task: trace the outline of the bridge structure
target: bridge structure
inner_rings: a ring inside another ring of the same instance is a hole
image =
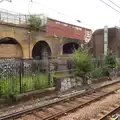
[[[81,45],[87,37],[90,37],[91,31],[90,29],[86,28],[79,27],[66,23],[55,20],[49,19],[47,19],[47,22],[45,28],[40,30],[39,32],[33,31],[30,32],[27,26],[27,22],[29,17],[29,15],[18,14],[18,13],[8,11],[4,10],[0,10],[0,57],[6,58],[10,57],[25,58],[32,58],[41,59],[45,58],[49,56],[54,56],[67,55],[72,53],[73,52],[73,48],[78,48],[80,43]],[[78,37],[76,38],[71,36],[71,35],[75,36],[78,35]],[[72,33],[68,34],[67,33],[71,32]],[[87,29],[87,33],[86,31]]]

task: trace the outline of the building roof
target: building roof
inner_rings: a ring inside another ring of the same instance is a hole
[[[82,23],[79,23],[79,26],[78,24],[74,24],[73,22],[73,24],[65,21],[62,21],[48,17],[48,19],[55,21],[56,21],[67,24],[73,26],[81,28],[86,28],[84,29],[92,30],[86,26],[82,25]],[[76,20],[76,22],[77,22],[77,21]]]

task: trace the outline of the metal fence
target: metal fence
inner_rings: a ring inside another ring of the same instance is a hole
[[[10,93],[18,94],[28,92],[28,91],[39,90],[45,88],[53,87],[55,85],[54,80],[53,81],[54,76],[61,76],[66,75],[73,72],[72,68],[71,63],[66,60],[50,59],[42,60],[24,59],[18,59],[12,58],[8,59],[4,58],[1,58],[0,61],[0,96]]]
[[[12,93],[17,94],[34,90],[36,90],[49,87],[53,85],[50,83],[49,72],[45,67],[43,69],[43,65],[44,65],[48,62],[46,61],[31,60],[13,59],[0,59],[0,93],[1,95],[9,93]],[[49,68],[48,66],[47,64],[47,68]]]
[[[31,15],[27,15],[23,14],[10,11],[2,9],[0,9],[0,21],[4,23],[8,23],[19,24],[24,24],[22,25],[28,24],[28,20],[30,16]],[[43,26],[46,22],[47,21],[45,15],[43,14],[37,14],[34,16],[39,17],[40,17],[42,21]]]
[[[63,77],[69,75],[75,75],[76,71],[74,62],[71,60],[67,58],[61,57],[62,58],[56,57],[58,58],[53,58],[42,60],[27,59],[7,58],[0,58],[0,96],[11,93],[16,94],[18,94],[36,90],[40,90],[46,88],[52,87],[56,85],[55,84],[54,78],[59,77]],[[94,65],[94,69],[95,68],[99,66],[102,66],[102,59],[101,61],[93,60]]]
[[[16,13],[11,11],[3,10],[5,9],[0,9],[0,21],[3,22],[11,23],[18,24],[22,24],[27,23],[27,16],[23,14]]]

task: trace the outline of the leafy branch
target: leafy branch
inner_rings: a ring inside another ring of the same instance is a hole
[[[37,15],[30,15],[29,19],[28,20],[28,25],[30,32],[32,30],[36,31],[40,31],[41,29],[44,25],[42,25],[42,19],[41,18],[36,16]]]

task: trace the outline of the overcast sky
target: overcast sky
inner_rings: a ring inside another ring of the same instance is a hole
[[[120,26],[120,13],[118,13],[104,4],[99,0],[33,0],[33,2],[29,2],[32,0],[12,0],[12,3],[5,1],[1,3],[0,4],[0,8],[10,10],[12,11],[26,14],[31,13],[44,13],[53,18],[61,20],[67,22],[73,23],[78,25],[82,25],[81,24],[76,22],[77,19],[81,20],[86,27],[86,25],[88,26],[92,29],[94,30],[97,29],[102,28],[105,26],[103,25],[108,25],[109,27]],[[120,0],[113,0],[116,4],[120,6]],[[102,0],[108,3],[113,6],[109,1],[110,0]],[[120,8],[115,7],[117,8],[116,9],[120,11]],[[60,13],[56,12],[59,11]],[[53,8],[55,10],[52,10]],[[50,9],[51,7],[52,9]]]

